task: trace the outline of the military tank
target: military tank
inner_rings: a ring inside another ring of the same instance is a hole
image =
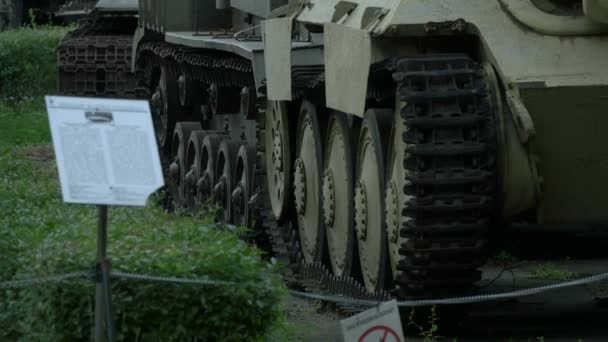
[[[473,293],[480,278],[480,268],[492,251],[488,247],[488,234],[514,221],[527,224],[567,224],[605,222],[608,215],[601,194],[608,193],[603,132],[608,123],[608,6],[605,0],[349,0],[263,0],[171,1],[139,1],[139,19],[136,29],[130,18],[121,35],[135,30],[130,58],[137,85],[126,85],[114,94],[136,95],[150,100],[158,143],[164,157],[172,209],[197,212],[213,210],[221,222],[250,227],[269,236],[276,257],[293,266],[285,275],[333,293],[364,298],[416,298]],[[69,93],[97,95],[99,89],[72,82]]]
[[[73,0],[66,3],[57,14],[69,18],[76,16],[81,18],[76,29],[67,34],[61,42],[57,49],[57,91],[59,95],[101,97],[136,98],[135,77],[131,71],[133,35],[137,26],[138,21],[137,17],[138,11],[137,0],[127,0],[77,1]]]

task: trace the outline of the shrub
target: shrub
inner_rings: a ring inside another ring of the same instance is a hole
[[[178,285],[132,280],[112,280],[113,301],[119,341],[179,341],[192,340],[207,341],[224,340],[241,341],[261,338],[278,316],[279,280],[271,274],[269,266],[260,261],[258,253],[230,233],[220,232],[192,220],[176,225],[167,220],[163,225],[163,213],[154,208],[149,208],[135,216],[132,210],[115,210],[111,213],[116,217],[111,226],[109,254],[116,270],[166,276],[228,280],[240,283],[235,286],[208,286]],[[27,288],[20,293],[18,303],[21,308],[19,334],[30,340],[86,340],[90,338],[93,317],[94,285],[89,280],[79,280],[61,284]],[[51,232],[31,255],[32,274],[51,274],[89,269],[95,253],[95,225],[77,223]],[[145,221],[160,224],[150,227]],[[147,217],[138,223],[140,216]],[[21,277],[29,275],[27,270]]]
[[[201,218],[169,216],[154,204],[144,208],[110,208],[108,254],[115,270],[165,276],[236,281],[240,286],[190,286],[130,280],[112,279],[113,302],[119,341],[224,341],[260,340],[279,317],[279,301],[283,288],[272,267],[260,258],[259,251],[238,239],[236,233],[214,229],[209,221]],[[0,280],[18,279],[92,269],[95,258],[96,228],[96,211],[90,206],[62,204],[52,159],[40,158],[38,147],[22,146],[0,154],[0,276]],[[63,283],[32,286],[13,291],[0,290],[0,340],[49,341],[67,341],[90,340],[94,311],[94,285],[90,280],[82,279]]]
[[[27,97],[37,97],[56,92],[56,48],[63,37],[70,29],[63,27],[40,27],[35,29],[24,27],[18,29],[0,32],[0,97],[8,99],[14,102]]]

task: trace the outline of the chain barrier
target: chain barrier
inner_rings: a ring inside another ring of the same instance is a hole
[[[73,279],[82,278],[94,279],[94,273],[90,271],[83,271],[79,272],[75,272],[57,275],[19,280],[0,282],[0,289],[11,289],[20,288],[47,283],[55,283],[62,282]]]
[[[173,277],[155,276],[149,275],[115,271],[111,271],[110,274],[111,277],[116,278],[136,280],[157,282],[179,284],[195,285],[216,286],[235,286],[249,284],[245,282],[223,281],[218,280],[198,279],[179,278]]]
[[[408,300],[398,301],[398,306],[403,307],[467,304],[487,301],[500,300],[536,295],[557,290],[585,285],[592,283],[608,280],[608,272],[573,280],[541,286],[499,293],[468,296],[436,299]],[[355,299],[342,296],[335,296],[310,293],[299,291],[290,291],[294,295],[303,298],[330,302],[371,307],[379,305],[378,301]]]
[[[579,279],[541,286],[505,292],[458,297],[447,298],[398,301],[398,305],[402,307],[431,306],[436,305],[450,305],[465,304],[497,300],[501,300],[534,295],[608,280],[608,273],[602,273],[596,275],[585,277]],[[242,282],[202,279],[195,279],[159,276],[116,271],[111,271],[110,276],[114,278],[180,284],[211,286],[250,286],[252,282]],[[8,289],[19,288],[46,283],[56,283],[79,278],[95,280],[95,274],[89,271],[83,271],[52,276],[10,281],[0,282],[0,289]],[[378,301],[358,299],[344,296],[337,296],[291,290],[290,293],[295,296],[308,299],[367,307],[373,307],[379,305]]]

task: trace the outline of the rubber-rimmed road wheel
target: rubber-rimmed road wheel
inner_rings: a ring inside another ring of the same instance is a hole
[[[249,227],[251,222],[251,212],[249,204],[250,197],[253,195],[253,185],[256,150],[253,146],[242,145],[239,150],[236,163],[234,185],[234,189],[231,196],[234,219],[234,224],[243,227]]]
[[[269,101],[267,105],[265,128],[265,159],[267,175],[268,193],[273,214],[277,220],[281,220],[287,211],[290,198],[290,192],[292,189],[292,168],[290,135],[288,117],[288,106],[285,102],[279,101]]]
[[[169,187],[172,198],[173,209],[180,209],[184,207],[186,198],[185,193],[185,176],[188,168],[187,165],[187,150],[192,132],[202,129],[200,123],[196,122],[181,122],[176,124],[173,136],[172,143],[171,157],[173,158],[168,170],[169,180]]]
[[[325,169],[323,177],[323,195],[324,219],[327,237],[329,258],[334,274],[338,276],[350,276],[353,270],[353,264],[358,265],[358,260],[353,260],[356,256],[355,250],[354,213],[354,164],[356,144],[351,132],[346,114],[339,112],[332,112],[329,119],[325,149]]]
[[[325,232],[322,207],[322,187],[323,165],[322,149],[323,139],[317,115],[317,108],[310,102],[304,101],[301,107],[297,135],[296,159],[294,166],[294,195],[302,253],[306,262],[310,263],[322,260],[324,253]]]
[[[355,224],[362,274],[366,289],[371,292],[383,289],[388,285],[386,279],[388,274],[387,259],[387,236],[385,226],[385,148],[387,139],[387,135],[383,128],[389,124],[393,115],[391,110],[377,110],[371,109],[366,112],[362,125],[359,141],[357,157],[355,195]]]
[[[219,221],[223,223],[233,223],[233,211],[231,198],[232,192],[234,189],[234,175],[236,159],[239,147],[240,146],[238,142],[230,140],[223,140],[219,147],[217,158],[215,173],[217,177],[217,181],[214,190],[214,195],[216,202],[220,207],[217,216]]]

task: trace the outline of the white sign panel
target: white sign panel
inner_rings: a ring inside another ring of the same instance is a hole
[[[397,301],[393,300],[382,304],[374,308],[361,313],[355,316],[342,320],[341,325],[345,342],[404,342],[405,340],[403,333]]]
[[[71,203],[114,205],[145,206],[148,196],[164,185],[162,172],[149,105],[147,101],[47,96],[46,102],[64,202]]]

